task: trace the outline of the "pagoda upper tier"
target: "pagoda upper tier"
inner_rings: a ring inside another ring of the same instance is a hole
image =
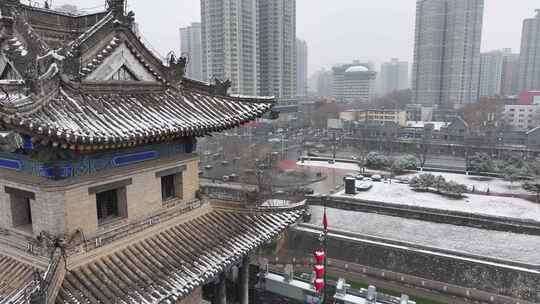
[[[123,1],[109,0],[107,11],[88,15],[73,15],[52,10],[24,5],[17,0],[3,0],[0,4],[0,121],[2,129],[16,132],[35,145],[48,145],[75,150],[120,148],[144,143],[171,140],[176,138],[200,136],[213,132],[233,128],[257,118],[270,111],[275,101],[270,97],[230,96],[227,92],[231,82],[217,80],[212,84],[191,80],[184,77],[186,59],[170,55],[164,61],[154,54],[133,30],[134,22],[133,13],[124,12]]]

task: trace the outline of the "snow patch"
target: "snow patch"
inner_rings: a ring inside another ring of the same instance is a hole
[[[42,56],[38,56],[37,59],[39,61],[49,57],[53,57],[55,60],[59,61],[63,61],[65,58],[65,56],[63,56],[57,53],[57,50],[52,50]]]
[[[56,63],[54,63],[50,65],[48,69],[44,74],[39,77],[40,80],[45,79],[49,79],[58,74],[59,70],[59,69]]]
[[[298,164],[296,165],[300,166],[317,167],[344,170],[358,171],[361,168],[356,164],[352,163],[348,163],[336,162],[333,164],[328,163],[328,161],[306,161],[302,162],[300,161],[296,163]]]

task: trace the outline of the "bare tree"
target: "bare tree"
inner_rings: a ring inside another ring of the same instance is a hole
[[[419,143],[417,144],[416,155],[420,162],[420,167],[423,169],[425,165],[429,156],[430,150],[432,144],[434,125],[432,124],[425,124],[423,132],[422,137]]]

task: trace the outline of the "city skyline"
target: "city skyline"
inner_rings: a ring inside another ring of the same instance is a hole
[[[372,60],[377,66],[392,57],[397,57],[405,61],[412,62],[414,45],[415,0],[388,0],[374,1],[340,0],[341,5],[337,6],[321,0],[297,0],[297,35],[307,41],[310,47],[309,70],[310,75],[321,68],[330,68],[335,64],[351,62],[356,59],[363,61]],[[190,0],[182,1],[162,0],[164,10],[155,9],[155,4],[140,0],[128,0],[128,9],[135,11],[144,36],[163,56],[171,50],[179,52],[179,37],[172,32],[163,31],[164,27],[185,27],[192,23],[200,21],[200,0]],[[514,52],[520,51],[521,31],[523,20],[530,17],[539,6],[536,0],[524,0],[517,2],[502,0],[490,0],[485,4],[482,52],[511,47]],[[55,0],[53,5],[76,4],[80,8],[88,8],[103,7],[103,0]],[[347,39],[347,37],[361,37],[361,39]],[[159,23],[153,22],[159,18]]]

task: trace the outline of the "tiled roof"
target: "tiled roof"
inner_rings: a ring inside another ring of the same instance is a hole
[[[0,100],[0,119],[3,123],[2,127],[34,137],[34,142],[74,149],[97,149],[118,148],[138,144],[189,136],[201,136],[211,132],[234,128],[245,122],[258,118],[271,109],[274,100],[270,98],[230,96],[226,93],[230,84],[226,80],[212,85],[183,78],[186,60],[171,55],[165,63],[154,54],[131,29],[132,15],[112,8],[103,13],[77,17],[42,9],[33,9],[17,2],[10,14],[15,24],[0,22],[0,41],[3,47],[0,53],[5,54],[12,64],[14,69],[20,72],[24,82],[13,83],[1,83]],[[135,59],[128,63],[140,67],[155,78],[151,81],[112,81],[107,77],[87,79],[89,75],[97,71],[120,45],[127,47]],[[43,30],[46,23],[51,21],[58,30],[76,20],[78,37],[70,37],[58,48],[53,48],[47,44],[48,31],[35,31],[33,25]]]
[[[273,239],[301,216],[302,210],[260,213],[241,213],[218,209],[214,210],[182,224],[176,226],[76,269],[71,270],[66,276],[55,303],[115,303],[120,299],[125,303],[173,303],[187,295],[194,289],[213,280],[215,276],[257,247]]]
[[[143,140],[159,140],[164,138],[205,135],[210,132],[226,130],[262,116],[266,112],[270,110],[273,104],[271,100],[254,100],[213,95],[205,92],[188,89],[165,88],[143,89],[143,84],[120,85],[110,86],[111,90],[104,90],[105,86],[100,83],[97,90],[76,90],[61,86],[57,93],[41,104],[35,104],[28,107],[28,103],[5,105],[0,109],[0,117],[8,125],[30,135],[44,136],[69,145],[104,145],[123,146]]]
[[[21,292],[32,280],[32,276],[36,269],[31,266],[9,257],[0,254],[0,303],[17,292]]]

